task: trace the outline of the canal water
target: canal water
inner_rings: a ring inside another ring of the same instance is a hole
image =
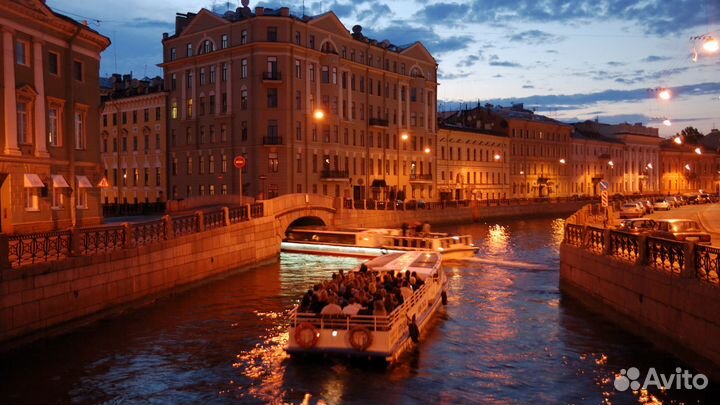
[[[436,324],[416,348],[397,365],[387,368],[363,362],[340,360],[299,361],[288,357],[282,349],[287,339],[285,315],[307,287],[340,269],[355,267],[357,260],[283,253],[280,262],[234,275],[173,296],[115,318],[99,322],[68,335],[40,342],[0,358],[0,404],[168,404],[301,403],[306,394],[312,395],[310,403],[345,404],[609,404],[640,403],[654,400],[664,403],[717,403],[720,393],[712,384],[704,390],[673,390],[632,393],[614,390],[614,376],[622,369],[637,367],[644,374],[652,366],[660,373],[673,374],[676,367],[689,368],[680,361],[561,296],[558,287],[558,251],[563,223],[561,219],[543,218],[449,227],[445,230],[472,234],[482,251],[474,260],[445,266],[449,275],[449,302],[436,319]]]

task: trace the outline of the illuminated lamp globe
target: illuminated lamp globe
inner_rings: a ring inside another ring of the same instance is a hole
[[[314,118],[318,120],[320,120],[324,118],[324,112],[321,110],[316,110],[313,115]]]
[[[495,160],[497,161],[501,159],[501,158],[500,154],[495,154],[494,157]]]
[[[709,37],[703,44],[703,50],[709,53],[713,53],[718,51],[720,48],[720,44],[718,40],[712,37]]]
[[[409,139],[409,135],[405,133],[404,132],[401,136],[401,140],[405,141]]]
[[[670,119],[667,119],[663,120],[663,125],[667,126],[671,126],[672,124],[672,123]]]
[[[662,89],[659,93],[658,95],[660,99],[664,100],[668,100],[670,99],[672,95],[669,89]]]
[[[426,147],[424,150],[425,153],[428,154],[432,151],[431,150],[429,147]]]
[[[702,151],[700,147],[698,147],[694,149],[694,152],[699,155],[703,154],[702,153]]]
[[[678,136],[673,139],[673,142],[679,145],[682,144],[682,138]]]

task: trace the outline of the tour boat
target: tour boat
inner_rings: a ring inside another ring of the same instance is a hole
[[[314,226],[291,228],[287,233],[287,238],[282,242],[281,249],[286,252],[340,255],[360,257],[374,257],[390,253],[409,251],[425,251],[430,250],[440,253],[445,260],[458,259],[473,256],[479,249],[473,244],[471,235],[451,235],[447,233],[431,232],[403,236],[402,231],[397,229],[342,228]]]
[[[433,315],[447,298],[446,294],[447,278],[441,266],[441,255],[435,252],[414,251],[403,253],[393,253],[375,258],[365,263],[369,271],[381,274],[388,272],[403,273],[407,271],[414,272],[425,282],[420,288],[413,292],[412,296],[386,316],[362,315],[322,315],[300,312],[297,305],[290,313],[289,339],[286,350],[290,355],[302,353],[381,358],[391,363],[397,360],[399,356],[413,344],[413,332],[422,336],[429,326]]]

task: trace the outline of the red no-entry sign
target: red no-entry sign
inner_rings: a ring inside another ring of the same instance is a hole
[[[236,168],[241,169],[245,167],[246,165],[246,159],[242,156],[236,156],[234,159],[234,165]]]

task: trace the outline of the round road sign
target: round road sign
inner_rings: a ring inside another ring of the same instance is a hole
[[[236,168],[241,169],[245,167],[246,165],[246,159],[242,156],[236,156],[234,159],[234,165]]]

